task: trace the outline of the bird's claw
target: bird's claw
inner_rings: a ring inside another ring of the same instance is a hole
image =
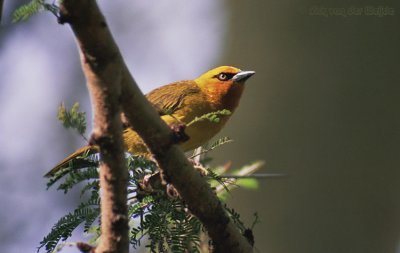
[[[207,168],[206,168],[199,162],[193,159],[189,159],[189,162],[193,165],[194,169],[198,171],[199,172],[202,177],[203,175],[203,177],[208,175],[208,171]]]
[[[184,124],[171,124],[170,127],[173,133],[173,141],[176,143],[180,143],[185,142],[189,140],[189,137],[185,132],[186,125]]]

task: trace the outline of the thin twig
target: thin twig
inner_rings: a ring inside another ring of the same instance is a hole
[[[287,174],[279,173],[261,173],[263,174],[259,174],[241,175],[231,175],[227,174],[219,176],[222,178],[230,178],[234,179],[249,178],[260,178],[258,179],[267,178],[280,178],[289,176]]]

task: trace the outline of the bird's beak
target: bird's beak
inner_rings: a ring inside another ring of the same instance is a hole
[[[245,81],[253,75],[255,74],[255,71],[241,71],[238,73],[234,76],[233,76],[232,80],[235,82],[243,82]]]

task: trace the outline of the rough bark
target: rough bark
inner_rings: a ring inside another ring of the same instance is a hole
[[[82,66],[87,82],[87,86],[90,92],[92,105],[94,112],[94,128],[91,138],[91,142],[99,146],[101,159],[100,170],[101,202],[101,229],[102,237],[99,245],[96,249],[96,253],[128,253],[129,249],[127,205],[127,191],[128,171],[125,164],[122,135],[122,123],[120,118],[121,110],[120,101],[122,72],[120,67],[121,63],[121,57],[118,49],[113,41],[106,24],[105,20],[94,1],[85,1],[81,0],[71,1],[62,1],[60,12],[60,23],[69,23],[76,37],[79,46]]]
[[[3,8],[4,0],[0,0],[0,24],[2,19]]]
[[[60,23],[66,22],[71,25],[80,48],[83,68],[88,82],[88,87],[91,93],[93,106],[95,111],[95,125],[94,140],[99,144],[103,161],[101,168],[102,206],[102,237],[101,244],[95,252],[126,252],[127,246],[127,234],[126,204],[121,202],[126,201],[126,188],[120,190],[120,186],[126,185],[127,172],[123,164],[121,129],[121,123],[118,114],[120,110],[119,103],[129,123],[139,134],[152,152],[166,180],[174,185],[192,213],[198,217],[207,230],[210,237],[214,243],[214,252],[252,252],[252,248],[236,228],[225,212],[223,206],[207,183],[193,168],[182,151],[176,144],[176,139],[173,132],[161,119],[142,94],[127,68],[95,1],[91,0],[62,0]]]

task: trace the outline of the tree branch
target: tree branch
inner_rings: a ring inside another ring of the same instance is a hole
[[[121,93],[121,57],[118,49],[113,41],[102,15],[95,1],[71,0],[61,2],[59,23],[69,23],[76,37],[79,46],[82,66],[87,81],[87,85],[91,96],[91,100],[94,111],[94,128],[91,139],[91,143],[98,145],[100,149],[101,162],[100,167],[101,205],[101,226],[102,238],[96,252],[101,253],[128,253],[129,249],[127,202],[127,192],[128,172],[125,163],[122,134],[121,110],[119,98]]]
[[[0,0],[0,22],[1,24],[3,10],[4,0]]]
[[[121,179],[125,185],[126,173],[121,173],[122,141],[120,133],[120,123],[117,119],[118,107],[114,103],[121,102],[122,109],[130,125],[137,131],[153,154],[162,172],[164,179],[173,184],[186,203],[191,212],[198,217],[207,230],[214,244],[214,252],[252,252],[252,248],[246,240],[239,232],[227,215],[221,203],[207,183],[188,161],[181,149],[176,144],[174,134],[161,119],[143,95],[129,72],[100,12],[94,0],[63,0],[61,8],[61,14],[60,23],[69,22],[77,38],[81,51],[81,56],[84,70],[88,81],[95,110],[95,115],[102,115],[95,118],[96,129],[95,136],[105,136],[107,141],[99,141],[103,161],[101,177],[102,183],[101,187],[106,187],[105,173],[118,173],[112,179]],[[103,215],[106,199],[102,199],[102,233],[105,232],[106,227],[103,223],[105,219]],[[118,159],[113,162],[119,165],[112,170],[106,165],[112,165],[113,154]],[[101,128],[103,120],[108,119],[112,124]],[[106,151],[108,147],[120,145],[118,149]],[[97,101],[109,102],[114,105],[110,107]],[[105,252],[100,250],[104,245],[100,245],[95,252]],[[102,244],[106,238],[102,235]],[[125,234],[122,240],[126,241]],[[101,138],[94,138],[98,140],[104,140]],[[117,93],[120,97],[114,97]],[[102,114],[99,110],[105,110]]]
[[[165,180],[171,183],[176,189],[187,205],[190,211],[199,218],[207,230],[210,237],[214,244],[214,252],[252,252],[252,248],[245,238],[241,234],[227,215],[221,203],[206,181],[193,167],[188,161],[182,150],[174,143],[171,131],[161,119],[142,94],[139,89],[136,83],[130,74],[126,66],[124,64],[123,69],[122,94],[121,100],[124,113],[130,125],[137,131],[153,154],[163,175]]]

